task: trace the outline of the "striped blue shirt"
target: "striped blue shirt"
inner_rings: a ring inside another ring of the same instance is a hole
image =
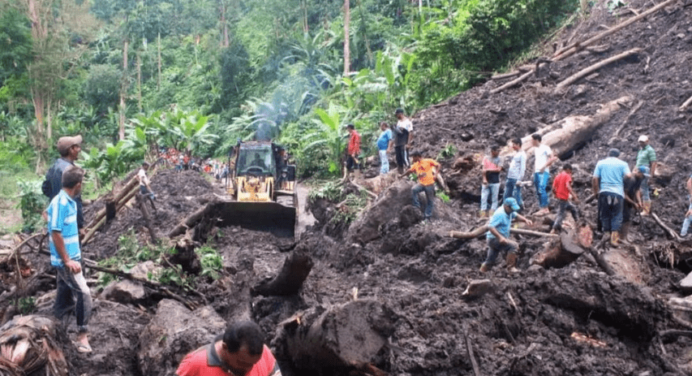
[[[77,221],[77,204],[63,189],[52,200],[47,210],[48,218],[48,225],[49,241],[51,257],[51,265],[57,267],[64,267],[64,264],[57,251],[53,242],[52,235],[52,231],[61,232],[64,242],[66,251],[69,258],[76,261],[81,260],[81,254],[79,242],[79,235]]]

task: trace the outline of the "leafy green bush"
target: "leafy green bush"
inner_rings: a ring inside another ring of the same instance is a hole
[[[41,216],[41,214],[48,204],[47,199],[43,194],[41,189],[42,181],[40,180],[34,180],[32,181],[19,181],[18,183],[20,190],[20,201],[18,207],[21,211],[23,222],[23,231],[29,233],[33,232],[40,228],[44,222]]]
[[[222,257],[215,249],[208,245],[206,245],[196,249],[195,252],[199,258],[202,269],[200,276],[208,277],[214,280],[219,279],[219,273],[223,267],[223,261]]]

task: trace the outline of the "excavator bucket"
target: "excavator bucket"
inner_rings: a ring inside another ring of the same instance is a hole
[[[264,231],[269,232],[278,237],[294,237],[295,233],[296,219],[297,215],[295,207],[290,206],[286,206],[276,202],[224,202],[216,206],[214,215],[221,220],[220,226],[239,226],[246,229],[258,231]]]

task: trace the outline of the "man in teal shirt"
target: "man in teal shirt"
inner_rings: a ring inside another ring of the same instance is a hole
[[[511,271],[515,270],[517,258],[516,253],[518,247],[517,243],[509,240],[511,224],[512,220],[516,218],[532,226],[532,221],[515,212],[521,209],[515,198],[508,198],[504,200],[503,205],[496,210],[489,221],[486,237],[488,248],[487,256],[480,269],[481,272],[487,272],[494,263],[498,256],[502,252],[507,252],[506,265]]]
[[[651,210],[651,201],[649,191],[649,186],[648,182],[650,177],[654,176],[657,165],[656,151],[649,145],[649,138],[645,135],[641,135],[638,140],[640,148],[639,152],[637,154],[636,163],[636,167],[645,167],[644,178],[641,184],[641,190],[644,209],[641,214],[644,215],[649,215]]]

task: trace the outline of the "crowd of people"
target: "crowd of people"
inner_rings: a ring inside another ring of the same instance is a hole
[[[168,166],[175,167],[176,172],[181,172],[185,170],[191,170],[200,172],[204,172],[212,176],[218,180],[225,178],[229,172],[228,164],[212,158],[204,158],[191,156],[191,152],[185,152],[179,151],[174,148],[162,148],[159,152],[159,158]]]

